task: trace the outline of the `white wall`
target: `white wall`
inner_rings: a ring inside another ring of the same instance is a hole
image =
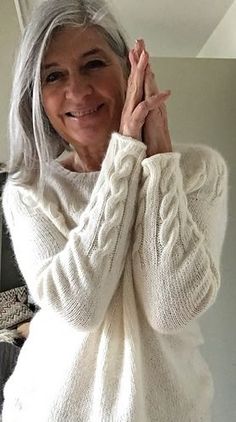
[[[20,35],[20,31],[14,4],[14,0],[0,0],[0,91],[1,95],[0,108],[0,161],[5,162],[8,156],[7,126],[7,119],[8,113],[10,92],[11,88],[12,70],[12,65],[14,61],[14,54],[16,47],[17,40]]]
[[[236,17],[236,0],[235,0],[225,15],[217,26],[214,30],[211,35],[202,48],[197,57],[230,58],[236,58],[236,33],[235,29]]]

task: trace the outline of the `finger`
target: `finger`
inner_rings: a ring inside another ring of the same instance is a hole
[[[142,51],[146,49],[145,46],[144,40],[142,39],[137,39],[135,43],[135,49],[139,57],[141,55]]]
[[[150,65],[150,69],[153,79],[153,83],[154,89],[155,89],[157,93],[160,93],[159,87],[157,83],[157,78]]]
[[[139,101],[142,101],[144,98],[144,89],[145,71],[148,64],[149,58],[148,53],[144,50],[143,50],[140,56],[139,62],[138,62],[135,75],[135,87],[136,85]]]
[[[150,111],[158,109],[169,97],[171,93],[169,90],[168,91],[164,91],[163,93],[156,95],[153,96],[144,101],[138,104],[134,111],[132,116],[132,120],[137,127],[138,129],[142,127],[148,114]]]
[[[144,57],[142,56],[142,52],[140,56],[139,57],[135,48],[129,51],[129,58],[131,65],[131,71],[133,67],[135,69],[137,65],[141,66],[142,68],[142,64]],[[148,59],[149,58],[148,53],[144,50],[143,50]],[[147,62],[149,62],[146,59],[144,60]],[[145,68],[147,64],[146,62],[145,66]]]
[[[159,108],[164,109],[165,107],[165,103],[168,99],[170,97],[171,93],[168,89],[167,91],[163,91],[162,93],[154,95],[153,96],[146,99],[146,100],[142,102],[145,103],[145,108],[149,109],[148,110],[148,112],[155,110],[159,110]]]
[[[157,94],[161,93],[160,92],[157,85],[155,80],[155,76],[151,69],[149,63],[146,69],[146,72],[144,86],[145,98],[147,98],[153,95]]]
[[[149,109],[148,104],[144,101],[140,103],[139,103],[137,107],[135,109],[132,116],[132,120],[135,127],[139,130],[141,130],[145,122],[147,115],[148,117]]]
[[[140,70],[145,70],[149,60],[149,56],[147,51],[145,50],[143,50],[140,56],[137,66]]]
[[[140,58],[141,52],[139,52],[137,44],[135,43],[134,51],[134,55],[136,63],[137,65],[138,63]]]
[[[136,62],[135,53],[134,49],[133,49],[129,51],[129,59],[131,66],[131,72],[133,71],[137,64]]]
[[[144,83],[144,94],[145,98],[146,98],[155,94],[159,94],[160,92],[156,82],[154,73],[152,72],[150,64],[148,64],[146,68],[146,73]],[[145,44],[143,39],[137,39],[135,43],[134,54],[135,54],[136,62],[140,56],[142,51],[145,50]]]
[[[163,105],[167,101],[171,94],[171,92],[170,90],[166,90],[159,94],[154,95],[148,98],[144,101],[146,104],[146,106],[150,112],[151,111],[157,109]]]
[[[154,77],[151,71],[150,65],[148,64],[146,68],[144,84],[144,90],[145,98],[147,98],[154,95],[159,93],[154,82]]]
[[[136,67],[135,64],[129,78],[126,96],[126,107],[130,108],[132,112],[137,105],[143,99],[144,95],[144,84],[145,70],[148,63],[148,56],[147,54],[144,50],[141,55],[138,63]]]

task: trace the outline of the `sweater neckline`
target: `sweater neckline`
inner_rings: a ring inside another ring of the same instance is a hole
[[[71,171],[71,170],[65,168],[59,161],[53,160],[52,163],[55,167],[57,170],[65,174],[70,178],[72,179],[76,179],[80,177],[92,177],[90,178],[97,176],[100,172],[100,171],[82,172]]]

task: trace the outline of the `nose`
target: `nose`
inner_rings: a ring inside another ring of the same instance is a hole
[[[79,72],[75,72],[71,74],[70,74],[67,80],[67,82],[65,88],[65,98],[68,99],[73,100],[77,100],[82,98],[93,93],[93,88],[88,77],[85,75],[80,75]]]

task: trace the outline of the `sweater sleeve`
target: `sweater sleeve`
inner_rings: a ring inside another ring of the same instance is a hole
[[[146,146],[139,141],[113,133],[99,175],[88,204],[81,217],[80,224],[65,236],[58,228],[62,222],[54,223],[43,210],[40,206],[31,207],[26,199],[25,188],[12,186],[11,182],[7,183],[3,196],[3,206],[6,219],[12,239],[13,247],[19,267],[35,302],[40,308],[54,311],[70,324],[81,330],[93,330],[102,322],[112,297],[118,284],[123,268],[135,215],[135,205],[137,201],[137,192],[141,171],[141,162],[145,156]]]
[[[160,154],[144,159],[142,163],[143,172],[138,200],[138,210],[135,226],[134,243],[132,257],[135,286],[142,307],[151,326],[156,330],[162,333],[174,333],[186,326],[189,322],[203,314],[215,300],[220,283],[220,275],[219,270],[221,253],[225,235],[227,219],[227,188],[228,174],[226,164],[220,153],[206,146],[199,145],[182,154],[175,152]]]

